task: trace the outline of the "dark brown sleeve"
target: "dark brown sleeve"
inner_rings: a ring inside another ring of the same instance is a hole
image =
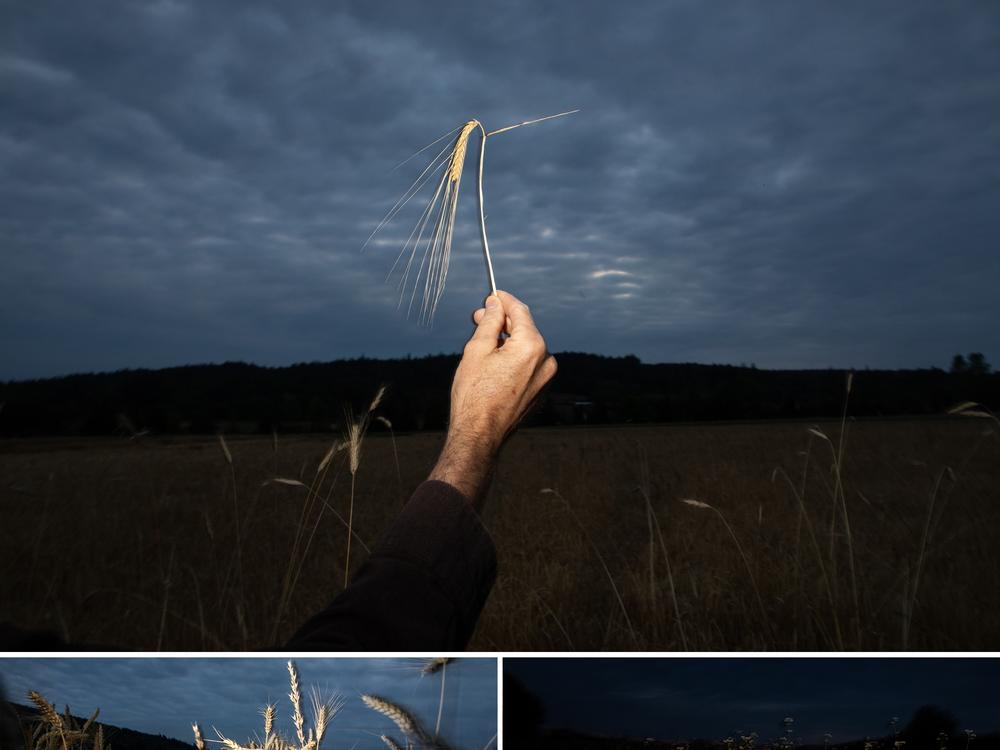
[[[442,651],[465,649],[496,576],[495,548],[477,513],[463,495],[447,483],[429,480],[421,484],[347,587],[327,608],[310,619],[284,647],[289,650]]]

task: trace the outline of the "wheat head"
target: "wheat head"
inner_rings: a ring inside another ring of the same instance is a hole
[[[426,734],[413,716],[403,708],[377,695],[368,694],[361,697],[367,707],[389,718],[406,736],[422,740],[426,739]]]
[[[302,710],[302,697],[299,682],[299,678],[296,666],[294,662],[289,660],[287,664],[290,681],[290,689],[289,698],[293,706],[293,719],[296,729],[296,733],[301,746],[305,746],[307,743],[304,731],[304,716]]]
[[[44,721],[50,725],[57,728],[63,728],[64,724],[62,718],[51,704],[39,693],[35,691],[29,691],[28,697],[35,705]]]

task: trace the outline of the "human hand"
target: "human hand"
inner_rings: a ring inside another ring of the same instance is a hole
[[[431,478],[449,482],[473,498],[479,493],[499,448],[534,403],[542,389],[555,375],[557,368],[555,358],[549,354],[527,306],[511,294],[501,291],[487,298],[485,307],[474,312],[473,319],[477,327],[466,346],[452,385],[449,430],[445,448]],[[501,333],[508,333],[508,338],[501,340]]]
[[[545,341],[536,327],[527,305],[509,293],[501,291],[487,298],[486,306],[472,313],[477,329],[466,346],[452,386],[450,429],[472,434],[498,447],[514,429],[533,404],[544,387],[557,372],[556,359],[547,352]],[[508,333],[508,338],[500,340],[501,333]]]

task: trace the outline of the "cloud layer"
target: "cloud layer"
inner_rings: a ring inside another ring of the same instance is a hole
[[[487,148],[486,203],[498,283],[531,303],[552,349],[637,354],[647,361],[754,361],[761,366],[943,366],[954,351],[1000,352],[997,240],[1000,154],[1000,9],[989,3],[961,7],[905,2],[849,7],[789,3],[712,5],[691,2],[454,4],[193,2],[158,1],[7,4],[0,13],[0,237],[5,265],[0,280],[0,378],[43,376],[75,371],[243,359],[269,365],[356,355],[383,356],[459,350],[470,329],[468,315],[486,293],[469,168],[460,207],[449,284],[433,330],[420,329],[395,308],[399,293],[383,280],[419,212],[418,199],[361,254],[364,240],[422,167],[419,158],[392,170],[417,149],[474,115],[491,128],[578,106],[579,115],[498,136]]]

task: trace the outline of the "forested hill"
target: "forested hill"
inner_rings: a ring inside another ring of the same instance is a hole
[[[13,436],[211,433],[323,432],[342,427],[347,406],[362,410],[382,383],[388,387],[381,413],[397,431],[441,429],[446,424],[450,383],[459,356],[440,355],[417,358],[382,360],[364,358],[270,368],[235,362],[151,370],[131,370],[0,384],[0,436]],[[742,366],[683,364],[643,364],[635,356],[612,358],[580,353],[560,353],[558,375],[532,417],[532,423],[546,425],[789,418],[839,417],[844,405],[846,372],[838,370],[765,370]],[[915,370],[858,370],[854,375],[848,413],[855,417],[941,414],[958,402],[975,401],[996,409],[1000,404],[1000,374],[987,372],[948,372],[938,369]]]
[[[97,722],[103,725],[103,735],[105,746],[115,750],[193,750],[194,742],[186,742],[160,735],[154,735],[106,724],[98,717]],[[39,713],[35,707],[11,703],[10,706],[23,725],[32,727],[39,718]],[[72,716],[73,724],[80,728],[86,723],[87,717]],[[70,743],[70,747],[91,747],[90,740],[78,744]],[[94,727],[91,727],[87,737],[93,738]]]

